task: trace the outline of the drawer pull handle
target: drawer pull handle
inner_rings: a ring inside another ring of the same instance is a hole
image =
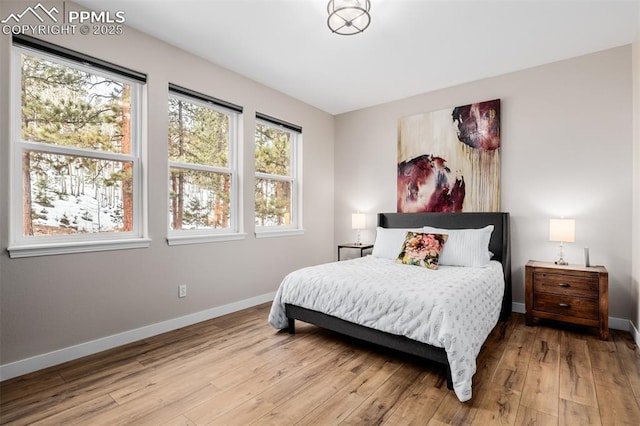
[[[568,308],[569,306],[569,304],[563,303],[559,303],[558,306],[564,308]]]
[[[570,284],[566,283],[562,282],[564,283],[561,283],[557,284],[561,287],[565,287],[566,288],[570,287]]]

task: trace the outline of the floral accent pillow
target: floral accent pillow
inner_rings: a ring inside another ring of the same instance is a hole
[[[429,269],[437,270],[440,254],[449,235],[446,234],[439,234],[415,232],[408,232],[396,262],[411,265],[423,266]]]

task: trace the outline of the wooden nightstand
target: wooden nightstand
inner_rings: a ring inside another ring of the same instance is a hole
[[[338,261],[340,261],[340,256],[342,248],[357,249],[361,250],[360,251],[360,256],[361,258],[364,254],[364,250],[371,249],[373,248],[373,244],[362,244],[350,243],[346,243],[344,244],[340,244],[336,247],[338,247]]]
[[[587,267],[579,265],[559,265],[549,262],[543,262],[530,260],[525,266],[525,279],[526,325],[532,325],[540,318],[549,319],[587,326],[598,327],[600,340],[608,340],[608,271],[602,266]]]

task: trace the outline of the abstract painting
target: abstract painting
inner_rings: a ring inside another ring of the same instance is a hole
[[[500,99],[497,99],[400,118],[398,122],[397,177],[397,212],[491,212],[500,210]]]

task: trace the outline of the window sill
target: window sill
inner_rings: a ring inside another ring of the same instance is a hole
[[[255,235],[256,238],[264,238],[283,237],[303,235],[304,233],[304,229],[294,228],[296,229],[287,229],[265,230],[256,230]]]
[[[67,254],[129,249],[142,248],[149,248],[151,241],[149,238],[137,238],[131,239],[75,242],[22,245],[7,248],[10,258],[19,258],[41,256]]]
[[[223,233],[225,234],[205,235],[173,235],[167,237],[167,242],[169,246],[181,245],[196,244],[228,241],[243,240],[247,235],[243,233]]]

